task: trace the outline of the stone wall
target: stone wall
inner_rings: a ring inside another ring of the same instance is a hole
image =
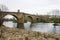
[[[2,26],[0,28],[0,40],[60,40],[60,35],[59,34],[55,34],[45,33],[40,32],[30,31],[22,29],[12,28],[10,28]]]

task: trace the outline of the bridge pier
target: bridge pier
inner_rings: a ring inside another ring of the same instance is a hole
[[[24,23],[18,23],[17,28],[22,29],[24,29]]]
[[[3,21],[4,20],[0,19],[0,27],[2,25]]]

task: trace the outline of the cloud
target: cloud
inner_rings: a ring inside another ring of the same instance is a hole
[[[48,0],[52,3],[50,4],[59,4],[60,2],[60,0]]]
[[[7,6],[11,11],[15,11],[19,9],[23,12],[34,13],[38,12],[39,13],[43,13],[44,15],[44,13],[54,9],[60,9],[60,0],[4,0],[6,1],[2,1],[1,3],[7,5]]]

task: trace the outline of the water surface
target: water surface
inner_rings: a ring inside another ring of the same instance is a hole
[[[24,23],[24,28],[27,30],[37,31],[42,32],[55,33],[56,33],[60,34],[60,26],[54,26],[57,28],[54,28],[53,24],[55,23],[36,23],[32,24],[32,25],[31,27],[31,22],[26,22],[28,23]],[[15,23],[12,21],[7,21],[9,22],[6,21],[2,24],[8,27],[15,28],[17,27],[17,23]]]

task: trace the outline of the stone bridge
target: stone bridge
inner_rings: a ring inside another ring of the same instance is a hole
[[[0,20],[4,18],[2,17],[5,17],[7,15],[11,15],[17,18],[17,23],[18,21],[17,28],[24,28],[24,22],[28,20],[26,20],[27,18],[30,22],[34,23],[37,22],[41,21],[40,20],[39,16],[35,15],[33,15],[21,12],[0,12]],[[29,18],[31,19],[28,19]]]

